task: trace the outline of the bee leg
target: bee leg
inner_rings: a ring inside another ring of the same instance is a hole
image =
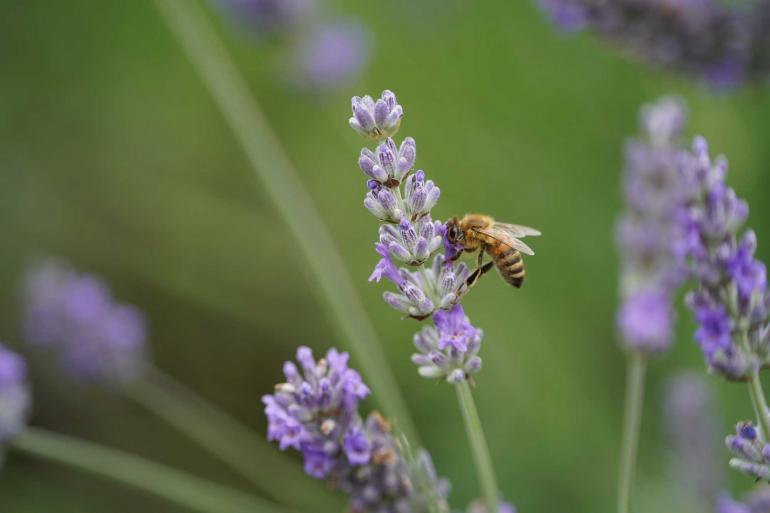
[[[467,278],[466,283],[468,288],[472,287],[478,280],[481,276],[485,274],[491,269],[494,264],[495,263],[491,261],[483,265],[481,265]]]

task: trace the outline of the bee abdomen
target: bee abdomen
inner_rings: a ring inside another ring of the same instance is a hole
[[[525,275],[524,263],[520,252],[512,248],[507,248],[496,256],[496,265],[501,275],[506,282],[517,288],[521,287],[523,283]]]

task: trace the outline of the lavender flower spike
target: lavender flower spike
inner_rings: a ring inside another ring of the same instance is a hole
[[[419,368],[419,374],[425,378],[438,379],[444,379],[451,383],[458,383],[464,381],[481,369],[482,363],[481,358],[477,355],[480,349],[483,332],[471,325],[461,306],[457,303],[449,310],[439,310],[433,316],[434,326],[427,326],[414,335],[414,345],[420,352],[411,356],[412,360]]]
[[[29,390],[25,382],[26,376],[26,364],[20,357],[0,344],[0,449],[5,442],[23,430],[31,404],[31,398]],[[3,456],[0,452],[0,464]]]
[[[728,163],[721,157],[712,163],[704,138],[695,138],[692,152],[682,161],[682,172],[691,195],[687,206],[680,215],[681,239],[681,252],[692,274],[698,281],[698,288],[687,296],[687,302],[698,325],[695,338],[712,370],[732,380],[750,380],[760,368],[770,364],[770,338],[768,316],[770,301],[764,264],[755,259],[756,236],[749,230],[739,240],[738,231],[748,215],[748,206],[724,183]]]
[[[32,268],[25,277],[23,294],[25,315],[24,330],[27,340],[37,346],[49,348],[58,352],[64,366],[77,377],[91,381],[126,382],[136,379],[142,371],[146,360],[146,330],[144,317],[135,307],[115,302],[105,284],[94,276],[78,273],[60,262],[49,261]]]
[[[626,206],[617,223],[617,243],[621,257],[621,287],[622,305],[618,313],[617,322],[621,340],[627,350],[644,353],[656,353],[664,351],[670,346],[674,317],[671,297],[683,274],[674,250],[678,234],[675,221],[678,212],[686,197],[678,166],[681,157],[680,140],[685,118],[684,107],[675,98],[663,98],[657,102],[643,107],[640,115],[641,137],[626,143],[623,189]]]
[[[393,136],[398,131],[403,113],[402,107],[397,103],[395,94],[388,90],[384,90],[380,99],[375,101],[369,96],[360,97],[356,96],[352,98],[352,111],[353,115],[349,120],[349,125],[360,134],[371,139],[382,140]]]
[[[358,373],[347,366],[348,355],[331,348],[324,357],[316,361],[308,347],[300,347],[297,351],[298,366],[288,361],[283,368],[286,382],[276,385],[274,394],[263,397],[268,424],[268,438],[279,442],[281,449],[295,448],[303,454],[306,472],[313,477],[327,479],[330,484],[348,494],[350,513],[398,513],[408,511],[428,511],[421,495],[417,493],[417,483],[430,482],[430,490],[419,490],[423,494],[445,498],[447,489],[442,482],[427,474],[424,467],[414,468],[409,465],[397,438],[393,436],[389,423],[375,411],[364,422],[358,414],[358,403],[370,393]]]
[[[467,513],[487,513],[487,508],[483,501],[479,500],[476,500],[468,505]],[[516,513],[517,511],[514,505],[508,502],[500,501],[498,508],[498,513]]]

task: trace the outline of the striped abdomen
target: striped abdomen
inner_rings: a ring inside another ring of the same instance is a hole
[[[522,256],[519,251],[504,244],[500,244],[496,246],[488,246],[487,249],[503,279],[512,286],[519,288],[522,286],[525,275],[524,265]]]

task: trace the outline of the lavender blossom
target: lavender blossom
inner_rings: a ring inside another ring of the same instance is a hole
[[[759,430],[749,421],[741,421],[736,426],[735,435],[728,436],[725,441],[728,448],[735,456],[729,463],[731,467],[760,480],[770,480],[770,443],[765,442],[760,435]]]
[[[716,513],[770,513],[770,487],[766,486],[760,486],[746,497],[743,502],[734,501],[728,494],[723,494],[717,499]]]
[[[352,110],[353,116],[349,120],[349,125],[360,134],[366,137],[378,140],[382,140],[393,136],[398,131],[403,113],[403,109],[397,102],[395,94],[388,90],[384,90],[380,99],[375,101],[369,96],[360,97],[356,96],[352,98]]]
[[[692,152],[683,160],[681,168],[690,192],[689,202],[680,214],[681,241],[679,250],[684,258],[692,275],[698,282],[698,288],[687,296],[687,302],[698,324],[695,339],[702,351],[711,370],[733,380],[746,380],[768,363],[768,307],[770,303],[764,264],[755,259],[756,238],[753,232],[747,231],[739,239],[738,232],[748,214],[748,206],[725,183],[727,161],[721,157],[712,162],[709,156],[706,141],[700,137],[695,139]]]
[[[27,372],[26,365],[23,359],[0,344],[0,446],[24,429],[31,402],[30,393],[25,381]]]
[[[766,29],[770,14],[770,0],[758,0],[741,5],[717,0],[616,0],[609,2],[598,2],[591,0],[538,0],[541,6],[560,29],[571,32],[583,29],[588,29],[611,41],[632,54],[662,67],[676,70],[703,80],[715,88],[734,87],[747,80],[765,80],[770,72],[770,34]]]
[[[25,277],[23,294],[25,311],[24,332],[29,342],[58,352],[64,366],[77,377],[87,380],[99,380],[113,382],[126,382],[135,379],[142,371],[145,361],[146,330],[144,317],[135,307],[115,302],[105,284],[95,276],[80,274],[60,262],[49,261],[32,268]]]
[[[315,91],[338,89],[356,79],[361,72],[368,57],[368,45],[369,35],[364,25],[354,20],[316,24],[304,37],[300,38],[294,52],[294,78],[297,85],[303,89]]]
[[[668,480],[675,484],[675,489],[691,498],[695,504],[711,503],[717,490],[722,486],[723,477],[717,464],[719,458],[715,448],[719,439],[717,428],[719,423],[716,415],[713,395],[708,382],[701,373],[689,372],[680,372],[665,385],[663,416],[666,437],[668,441],[670,458]]]
[[[449,310],[438,310],[433,317],[434,326],[427,326],[414,335],[414,344],[420,353],[412,354],[412,361],[419,367],[418,371],[421,376],[434,379],[444,379],[451,383],[458,383],[467,379],[481,369],[482,362],[478,354],[480,348],[483,331],[471,325],[461,306],[457,304]]]
[[[423,264],[428,257],[442,247],[441,223],[432,221],[429,216],[424,216],[412,222],[403,217],[397,227],[388,224],[380,225],[380,241],[396,259],[411,266],[418,266]]]
[[[414,272],[396,268],[391,259],[390,254],[383,244],[377,244],[377,250],[382,256],[369,280],[379,281],[381,276],[385,276],[393,283],[398,286],[399,292],[395,293],[390,291],[383,292],[383,297],[386,303],[395,309],[417,319],[425,319],[440,310],[452,308],[468,290],[466,281],[470,275],[470,271],[464,263],[447,263],[443,255],[437,255],[434,259],[431,267],[423,269],[422,272]]]
[[[621,288],[622,304],[617,317],[618,328],[626,350],[647,353],[657,353],[667,350],[671,343],[674,315],[671,296],[681,280],[682,272],[675,250],[678,233],[675,220],[686,195],[678,166],[681,158],[680,139],[685,119],[684,107],[675,98],[663,98],[657,102],[643,107],[640,118],[642,136],[626,143],[623,189],[626,206],[617,223],[617,243],[621,256]]]
[[[392,187],[400,183],[404,176],[412,170],[416,157],[416,145],[414,139],[407,137],[398,147],[392,138],[388,138],[373,151],[363,147],[361,151],[358,163],[361,170],[370,178],[383,185]]]
[[[397,513],[426,510],[422,489],[416,484],[428,482],[433,493],[445,498],[446,488],[443,482],[427,474],[428,468],[410,466],[399,442],[393,435],[387,421],[374,411],[363,423],[358,412],[358,403],[368,395],[369,391],[357,372],[347,367],[348,355],[331,348],[324,357],[316,361],[308,347],[300,347],[297,351],[298,366],[291,362],[286,363],[283,370],[287,382],[276,385],[274,394],[263,397],[268,424],[268,439],[278,441],[281,449],[294,448],[303,453],[306,474],[326,480],[349,496],[349,509],[351,513]]]
[[[296,28],[314,7],[314,0],[221,0],[222,6],[245,28],[253,30],[260,34],[284,32]]]

